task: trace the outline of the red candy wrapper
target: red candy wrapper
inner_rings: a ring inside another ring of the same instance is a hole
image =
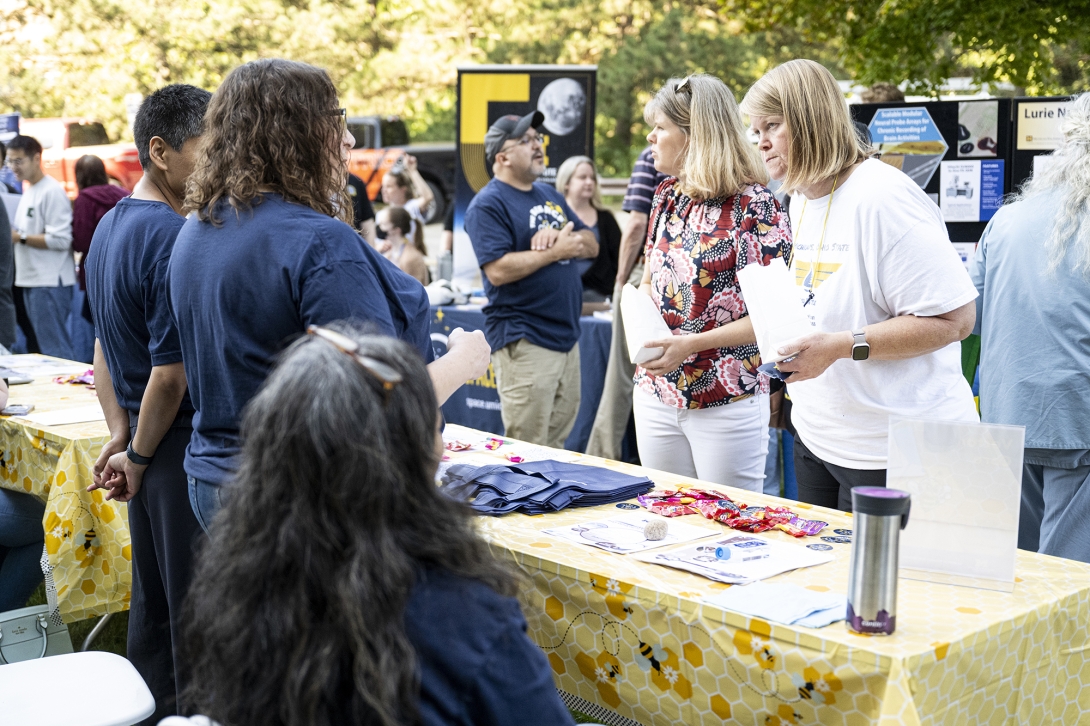
[[[462,451],[470,449],[472,445],[467,443],[456,440],[444,443],[444,445],[447,450],[452,451]]]
[[[522,457],[514,454],[505,454],[505,458],[512,463],[519,464],[517,463],[522,463],[526,460]]]
[[[697,502],[711,500],[722,500],[726,496],[716,491],[691,488],[678,489],[656,490],[637,497],[637,501],[645,508],[657,514],[668,517],[673,517],[699,513],[695,507]]]

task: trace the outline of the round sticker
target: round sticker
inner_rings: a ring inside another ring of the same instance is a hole
[[[624,502],[616,504],[616,507],[622,509],[628,510],[632,510],[639,509],[639,506],[635,504]]]
[[[847,529],[835,529],[833,534],[837,535],[849,537],[853,535],[853,530]]]
[[[836,544],[848,544],[852,542],[851,537],[835,536],[826,536],[820,538],[824,541]]]
[[[832,550],[833,548],[831,545],[827,544],[814,543],[816,544],[807,545],[808,548],[812,550],[823,551]]]

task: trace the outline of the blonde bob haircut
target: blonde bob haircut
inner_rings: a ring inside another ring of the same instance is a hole
[[[855,131],[845,98],[833,76],[826,68],[811,60],[796,59],[774,68],[752,85],[741,103],[742,110],[749,116],[779,116],[783,118],[789,141],[786,176],[782,183],[789,193],[814,185],[871,156],[872,150]]]
[[[754,146],[749,142],[739,109],[731,90],[718,78],[705,74],[695,74],[684,79],[672,77],[645,106],[644,120],[652,126],[660,113],[683,131],[688,141],[677,187],[680,192],[695,199],[711,199],[730,196],[740,192],[746,185],[767,182],[768,175]]]
[[[591,203],[594,208],[601,211],[607,209],[600,198],[600,188],[596,166],[593,160],[586,156],[573,156],[565,160],[558,169],[555,182],[556,190],[566,197],[569,182],[580,164],[589,164],[595,177],[595,188]]]

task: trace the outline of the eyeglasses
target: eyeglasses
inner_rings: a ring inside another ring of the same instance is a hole
[[[337,110],[329,112],[327,115],[336,115],[340,116],[341,123],[342,127],[342,131],[347,129],[347,108],[341,108]]]
[[[527,134],[516,140],[509,139],[509,141],[514,141],[515,146],[522,146],[531,145],[535,143],[540,144],[544,141],[541,136],[535,133],[533,134]],[[513,145],[512,147],[508,147],[503,150],[504,152],[515,147]]]
[[[329,343],[351,357],[366,371],[380,381],[383,388],[387,393],[403,380],[401,373],[386,363],[371,357],[359,353],[359,344],[354,340],[343,334],[325,327],[310,325],[307,329],[307,334],[315,336]]]
[[[690,97],[692,94],[692,89],[690,81],[691,76],[687,76],[675,87],[674,92],[678,94],[685,92],[689,93]]]

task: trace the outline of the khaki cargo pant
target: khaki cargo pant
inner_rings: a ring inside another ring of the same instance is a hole
[[[506,436],[540,445],[561,449],[575,422],[580,404],[580,361],[578,343],[569,353],[561,353],[538,346],[522,339],[492,353],[492,361],[502,408],[502,416]]]

